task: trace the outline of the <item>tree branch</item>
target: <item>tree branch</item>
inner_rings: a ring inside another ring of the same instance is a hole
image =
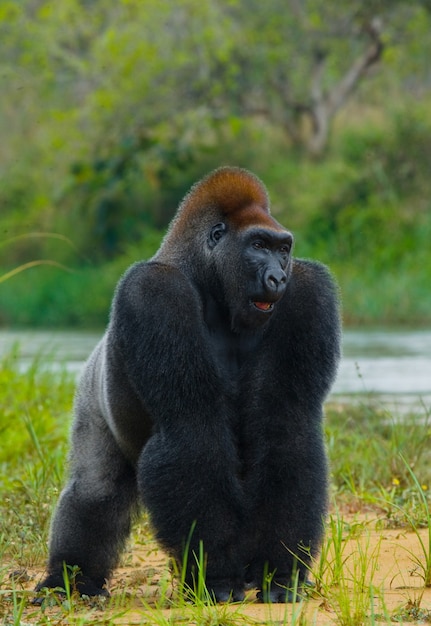
[[[357,86],[360,81],[369,69],[373,65],[380,59],[383,49],[383,43],[381,39],[381,25],[379,19],[375,18],[364,29],[371,39],[371,43],[360,58],[355,61],[330,93],[325,94],[322,86],[326,63],[326,54],[318,49],[315,54],[316,62],[314,67],[310,90],[311,104],[308,111],[312,124],[312,133],[307,145],[308,151],[316,156],[320,155],[325,148],[328,140],[331,124],[334,116]]]
[[[381,24],[379,19],[375,18],[364,28],[371,39],[370,45],[361,57],[355,61],[335,88],[329,95],[327,99],[329,116],[333,116],[346,100],[356,87],[360,80],[367,72],[371,66],[378,62],[382,54],[384,45],[381,39]]]

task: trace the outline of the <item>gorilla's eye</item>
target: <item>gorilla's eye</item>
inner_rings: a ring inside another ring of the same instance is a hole
[[[286,244],[280,247],[280,253],[284,255],[288,255],[290,253],[291,247],[291,246]]]
[[[254,249],[259,250],[263,249],[266,247],[263,241],[259,240],[256,240],[252,242],[252,246]]]

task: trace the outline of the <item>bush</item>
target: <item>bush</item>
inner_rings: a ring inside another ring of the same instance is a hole
[[[124,270],[136,260],[149,258],[157,249],[162,235],[156,231],[148,231],[141,241],[130,246],[125,253],[114,261],[101,265],[79,266],[66,271],[53,267],[41,266],[22,272],[1,284],[0,324],[8,326],[55,327],[104,327],[108,320],[110,305],[116,284]]]

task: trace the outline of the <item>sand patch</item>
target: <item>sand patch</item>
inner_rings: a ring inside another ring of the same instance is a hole
[[[291,605],[265,605],[256,602],[255,591],[250,590],[244,603],[212,607],[188,605],[170,609],[175,582],[170,571],[168,558],[155,542],[138,536],[125,555],[122,566],[116,571],[109,585],[111,598],[103,608],[78,600],[71,615],[68,607],[54,606],[43,610],[26,603],[21,622],[34,624],[40,610],[45,619],[59,619],[59,612],[66,624],[81,620],[88,623],[139,624],[263,624],[280,624],[307,623],[319,625],[347,623],[349,614],[359,623],[364,617],[381,623],[401,616],[404,621],[431,621],[431,588],[424,588],[423,578],[426,561],[421,543],[428,548],[428,529],[420,529],[417,534],[408,529],[387,529],[381,519],[368,515],[345,516],[342,521],[342,536],[337,546],[330,540],[328,550],[318,572],[322,580],[317,582],[317,593],[302,603]],[[33,569],[25,571],[25,576],[14,583],[18,590],[32,589],[42,573]],[[3,608],[8,597],[8,589],[2,589]]]

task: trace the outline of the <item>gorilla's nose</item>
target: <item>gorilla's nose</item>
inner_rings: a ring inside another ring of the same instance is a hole
[[[269,293],[280,295],[284,292],[287,280],[287,277],[284,271],[280,268],[272,268],[267,270],[264,277],[264,281],[265,287]]]

